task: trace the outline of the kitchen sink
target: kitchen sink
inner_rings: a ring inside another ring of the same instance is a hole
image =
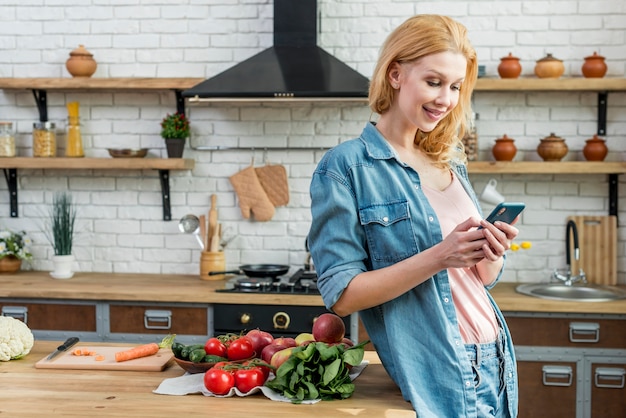
[[[594,285],[590,284],[580,284],[566,285],[559,283],[536,283],[532,284],[524,284],[516,287],[517,292],[526,295],[546,299],[569,301],[592,302],[602,302],[618,300],[626,298],[626,291],[615,287]]]

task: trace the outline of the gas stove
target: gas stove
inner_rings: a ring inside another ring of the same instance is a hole
[[[319,291],[317,287],[317,275],[314,271],[310,271],[300,268],[296,272],[289,276],[269,277],[254,278],[246,276],[237,276],[227,281],[224,288],[215,290],[216,292],[235,293],[263,293],[286,294],[309,295],[320,295]]]

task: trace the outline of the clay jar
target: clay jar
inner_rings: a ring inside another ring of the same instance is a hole
[[[606,145],[605,140],[601,138],[594,134],[593,138],[587,139],[585,147],[583,149],[583,155],[587,161],[603,161],[608,153],[608,148]]]
[[[540,143],[537,148],[537,152],[541,158],[545,161],[559,161],[568,153],[568,148],[566,144],[564,139],[557,136],[553,133],[551,133],[550,136],[540,140]]]
[[[82,44],[79,47],[69,53],[70,57],[66,62],[66,67],[69,73],[74,77],[90,77],[96,72],[97,64],[93,58],[93,54],[89,53]]]
[[[605,62],[605,57],[601,56],[594,52],[592,56],[584,57],[585,61],[581,69],[584,77],[589,78],[603,78],[607,71],[607,66]]]
[[[497,69],[499,74],[501,78],[518,78],[521,73],[522,69],[521,65],[518,58],[513,56],[510,52],[507,57],[501,57],[501,61]]]
[[[514,139],[510,138],[505,134],[503,137],[495,140],[495,144],[492,149],[492,153],[496,161],[512,161],[516,154],[517,149],[514,143]]]
[[[534,71],[537,77],[542,78],[559,78],[564,72],[564,65],[562,61],[553,57],[552,54],[547,54],[547,56],[537,61],[535,66]]]

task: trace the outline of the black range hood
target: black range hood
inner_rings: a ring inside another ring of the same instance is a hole
[[[366,98],[368,93],[369,79],[317,46],[317,0],[274,0],[274,45],[227,70],[189,89],[182,92],[182,96],[194,101],[213,101],[210,99],[291,99]]]

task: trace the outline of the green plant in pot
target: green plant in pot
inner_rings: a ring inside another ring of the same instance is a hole
[[[50,273],[52,277],[59,279],[68,279],[72,277],[74,273],[72,268],[74,261],[74,255],[72,254],[73,242],[75,235],[75,224],[77,212],[76,207],[72,199],[71,193],[61,192],[54,195],[52,207],[50,209],[46,235],[54,250],[54,255],[53,259],[54,267],[54,271]]]
[[[165,140],[169,159],[170,158],[182,158],[185,143],[190,134],[190,123],[184,113],[177,112],[173,114],[169,114],[161,121],[161,137]]]
[[[23,260],[28,260],[32,259],[32,254],[30,251],[30,247],[32,242],[25,231],[15,232],[8,230],[2,230],[0,233],[0,274],[10,274],[18,271],[21,267]]]

